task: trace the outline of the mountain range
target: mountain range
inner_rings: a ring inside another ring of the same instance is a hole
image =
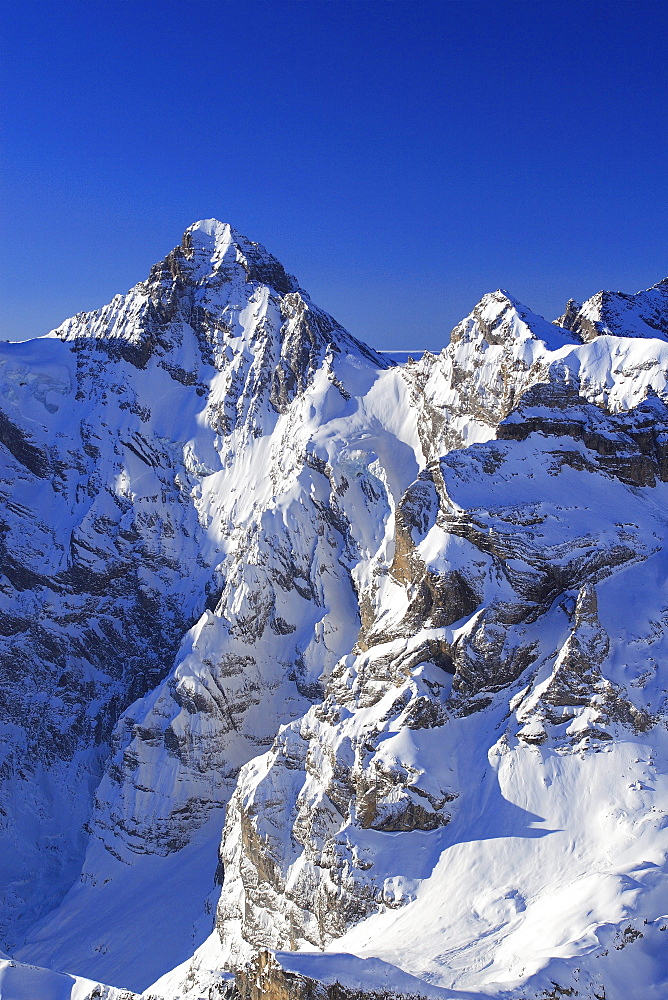
[[[458,1000],[666,1000],[668,986],[668,279],[635,295],[602,291],[550,323],[501,290],[486,295],[452,332],[444,351],[401,361],[367,347],[320,309],[270,252],[214,219],[195,223],[148,278],[98,311],[78,314],[42,339],[0,346],[0,943],[1,1000],[261,1000],[343,1000],[418,997]]]

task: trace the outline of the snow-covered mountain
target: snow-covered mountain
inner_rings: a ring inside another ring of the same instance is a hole
[[[161,998],[391,995],[648,1000],[668,995],[668,687],[665,661],[668,618],[668,281],[635,296],[601,292],[551,325],[501,290],[486,296],[455,329],[444,352],[399,364],[361,344],[318,308],[269,252],[213,219],[195,224],[145,281],[97,312],[78,315],[40,341],[0,345],[2,494],[0,859],[4,947],[16,957],[0,994],[10,1000],[38,974],[44,996],[89,996],[96,982]]]

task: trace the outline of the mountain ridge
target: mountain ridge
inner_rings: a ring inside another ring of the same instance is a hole
[[[3,804],[5,935],[19,960],[167,998],[211,995],[263,951],[295,951],[294,970],[314,947],[383,962],[438,988],[478,996],[539,997],[556,988],[591,998],[659,997],[668,973],[659,958],[666,872],[666,701],[662,662],[667,612],[651,582],[666,579],[668,343],[651,333],[664,290],[586,303],[558,328],[500,290],[487,295],[455,329],[448,347],[406,365],[391,365],[320,310],[268,252],[215,220],[202,220],[131,292],[27,345],[0,345],[4,388],[0,429],[4,509],[2,538]],[[589,794],[591,817],[568,807]],[[315,990],[317,957],[302,967]],[[364,979],[370,992],[388,990],[373,974]],[[481,872],[478,893],[470,891],[468,869]],[[631,793],[612,776],[629,774]],[[644,972],[631,984],[639,955]],[[550,923],[549,899],[560,900]]]

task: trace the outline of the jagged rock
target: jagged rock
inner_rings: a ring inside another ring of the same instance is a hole
[[[229,995],[229,1000],[394,1000],[400,997],[410,1000],[418,1000],[419,995],[385,989],[364,989],[362,984],[356,987],[338,982],[323,982],[298,972],[286,971],[270,952],[261,951],[254,960],[236,974],[234,985]]]

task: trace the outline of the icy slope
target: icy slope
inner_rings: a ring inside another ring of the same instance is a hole
[[[137,995],[125,990],[120,990],[89,980],[17,962],[0,953],[0,995],[7,1000],[136,1000]]]
[[[659,989],[664,893],[665,730],[664,615],[668,343],[618,327],[585,343],[579,331],[549,324],[503,292],[488,294],[455,330],[443,354],[392,368],[320,311],[270,254],[219,222],[196,223],[147,280],[96,313],[80,314],[42,341],[6,346],[0,435],[7,497],[3,557],[5,784],[4,915],[7,939],[20,959],[139,990],[167,972],[151,991],[162,996],[200,996],[261,949],[323,948],[379,958],[423,981],[489,996],[508,988],[528,997],[588,975],[582,996],[623,988],[643,954],[642,989]],[[639,295],[632,316],[648,311]]]

